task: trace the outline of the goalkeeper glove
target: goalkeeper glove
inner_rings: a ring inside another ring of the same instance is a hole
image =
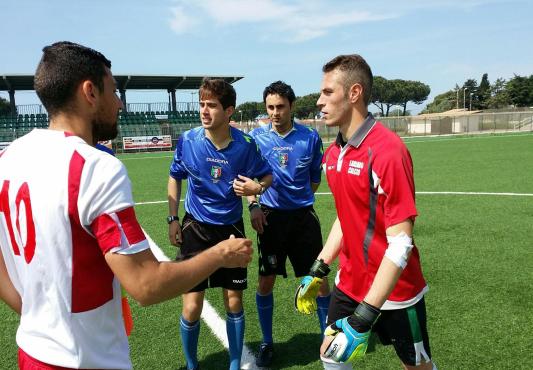
[[[349,362],[363,357],[366,352],[371,328],[377,320],[380,314],[380,310],[364,302],[358,305],[353,315],[337,320],[324,331],[325,336],[335,337],[324,353],[324,357],[331,359],[337,362]]]
[[[316,298],[318,294],[319,289],[324,277],[330,272],[329,266],[322,260],[316,260],[311,267],[309,274],[302,279],[301,282],[296,291],[295,298],[295,308],[300,312],[306,314],[311,314],[317,310]]]

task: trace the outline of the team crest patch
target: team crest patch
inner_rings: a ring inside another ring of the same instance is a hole
[[[288,153],[278,153],[278,160],[281,167],[286,167],[288,162]]]
[[[218,179],[221,177],[222,173],[222,168],[219,166],[212,166],[211,169],[211,177],[213,178],[213,182],[218,182]]]

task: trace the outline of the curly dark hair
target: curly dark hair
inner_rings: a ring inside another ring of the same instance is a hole
[[[291,86],[282,81],[277,81],[272,83],[264,89],[263,96],[263,100],[266,104],[266,97],[269,95],[278,95],[284,97],[288,99],[290,106],[295,101],[296,97],[294,92]]]

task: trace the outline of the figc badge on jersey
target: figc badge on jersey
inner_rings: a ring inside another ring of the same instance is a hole
[[[211,169],[211,177],[213,178],[213,182],[215,183],[219,181],[218,179],[221,177],[222,173],[222,168],[219,166],[212,166]]]
[[[288,153],[279,153],[278,156],[278,160],[281,167],[286,167],[288,162]]]

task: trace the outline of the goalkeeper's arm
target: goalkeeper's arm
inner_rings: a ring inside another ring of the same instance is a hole
[[[365,354],[368,344],[368,339],[370,335],[370,330],[379,317],[381,307],[394,288],[408,260],[412,246],[411,238],[413,225],[411,220],[407,220],[399,224],[391,226],[386,230],[389,243],[388,249],[380,265],[377,273],[367,294],[362,303],[358,305],[353,315],[338,320],[325,330],[325,339],[321,351],[324,357],[339,362],[351,361],[361,357]]]
[[[413,226],[413,222],[409,219],[397,224],[389,227],[386,231],[389,243],[388,248],[375,276],[370,288],[363,300],[380,309],[390,295],[406,265],[412,249],[412,240],[411,238]]]

